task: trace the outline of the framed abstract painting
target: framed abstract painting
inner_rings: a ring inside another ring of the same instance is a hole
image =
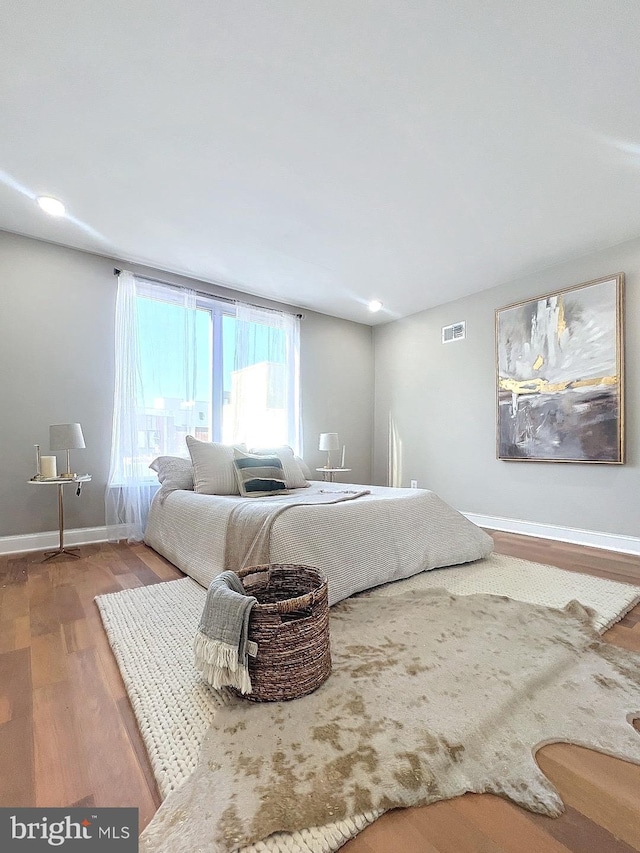
[[[497,412],[497,458],[505,460],[624,464],[624,375],[623,304],[624,274],[620,273],[496,310]]]

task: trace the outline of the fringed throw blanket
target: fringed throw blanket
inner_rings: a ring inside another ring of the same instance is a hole
[[[209,587],[199,628],[194,641],[194,659],[195,665],[207,682],[217,689],[223,686],[233,686],[244,694],[251,692],[251,683],[248,668],[248,653],[255,654],[255,644],[248,641],[248,625],[251,610],[257,599],[247,595],[241,581],[233,571],[225,571],[214,579]]]
[[[271,530],[275,521],[282,512],[293,507],[333,504],[352,500],[370,494],[369,490],[345,490],[337,491],[333,490],[310,496],[292,496],[288,498],[278,497],[277,502],[272,498],[263,499],[257,498],[240,502],[233,509],[228,517],[225,545],[225,568],[235,570],[251,565],[265,564],[269,562],[270,542]]]

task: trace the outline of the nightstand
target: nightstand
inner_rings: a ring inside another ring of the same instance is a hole
[[[58,485],[58,507],[59,529],[59,546],[56,550],[45,552],[44,562],[59,555],[65,555],[79,559],[80,555],[64,548],[63,540],[64,532],[64,518],[63,489],[66,484],[73,484],[77,486],[77,495],[79,495],[83,484],[92,480],[91,475],[79,475],[73,478],[61,478],[61,477],[41,479],[32,479],[28,481],[30,484],[39,485]]]
[[[323,474],[323,480],[326,482],[335,482],[335,473],[342,473],[349,472],[353,469],[340,467],[332,468],[328,468],[322,467],[320,468],[316,468],[316,471]]]

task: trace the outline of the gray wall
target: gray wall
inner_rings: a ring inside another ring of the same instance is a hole
[[[68,486],[65,495],[66,526],[70,528],[104,525],[104,488],[108,472],[113,390],[113,331],[115,295],[113,262],[41,242],[0,233],[0,349],[2,413],[0,417],[0,445],[3,471],[0,480],[0,535],[12,535],[57,529],[56,489],[51,486],[27,484],[35,469],[34,443],[40,443],[42,454],[48,454],[48,426],[53,423],[81,422],[87,450],[71,451],[74,470],[93,473],[93,482],[85,487],[79,500]],[[58,455],[58,471],[64,456]]]
[[[371,327],[306,311],[302,322],[301,353],[302,404],[304,415],[304,457],[312,469],[326,464],[327,453],[318,450],[319,432],[337,432],[341,446],[345,444],[345,466],[352,469],[350,473],[339,476],[342,482],[371,483],[373,387],[373,336]],[[339,459],[332,455],[332,463],[338,463]]]
[[[43,455],[48,452],[48,424],[80,421],[88,448],[72,452],[72,468],[94,476],[78,500],[69,488],[65,494],[66,528],[102,526],[104,522],[104,491],[108,474],[113,393],[114,314],[117,279],[113,276],[113,265],[136,269],[130,265],[0,231],[0,383],[2,406],[0,417],[0,449],[3,470],[0,479],[0,536],[16,535],[57,529],[56,489],[27,483],[35,469],[34,443],[41,443]],[[370,482],[372,385],[372,333],[370,327],[309,312],[301,322],[301,374],[305,455],[312,468],[324,461],[316,446],[320,431],[337,431],[347,447],[347,459],[355,481]],[[197,282],[198,289],[243,297],[236,293]],[[192,284],[182,278],[159,272],[161,279]],[[64,454],[58,454],[59,471]]]
[[[640,537],[640,239],[545,270],[545,271],[374,329],[375,374],[374,483],[385,484],[388,480],[391,424],[398,462],[396,485],[409,485],[409,479],[418,479],[418,486],[432,489],[458,509],[474,513]],[[608,465],[497,461],[495,447],[495,385],[494,312],[496,308],[621,271],[626,275],[626,411],[627,463],[623,466]],[[442,346],[441,326],[467,320],[467,340]]]

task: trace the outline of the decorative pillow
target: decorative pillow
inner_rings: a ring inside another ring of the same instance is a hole
[[[298,463],[300,467],[303,477],[305,477],[307,481],[312,480],[313,476],[311,470],[305,461],[301,457],[296,455],[294,458]],[[308,486],[311,484],[307,482],[306,485]]]
[[[287,493],[283,465],[278,456],[263,456],[247,453],[235,447],[234,451],[234,466],[240,493],[243,497],[255,497]]]
[[[162,486],[169,490],[194,490],[193,469],[191,460],[186,458],[173,456],[159,456],[150,463],[149,468],[156,472],[158,480]]]
[[[201,494],[234,495],[239,494],[234,465],[234,446],[213,442],[204,442],[190,435],[186,435],[186,441],[193,466],[194,491]]]
[[[279,447],[263,449],[256,449],[254,448],[250,451],[254,454],[265,456],[269,455],[278,457],[282,463],[286,485],[287,489],[308,487],[309,484],[300,464],[301,460],[295,456],[291,447],[285,445]]]

